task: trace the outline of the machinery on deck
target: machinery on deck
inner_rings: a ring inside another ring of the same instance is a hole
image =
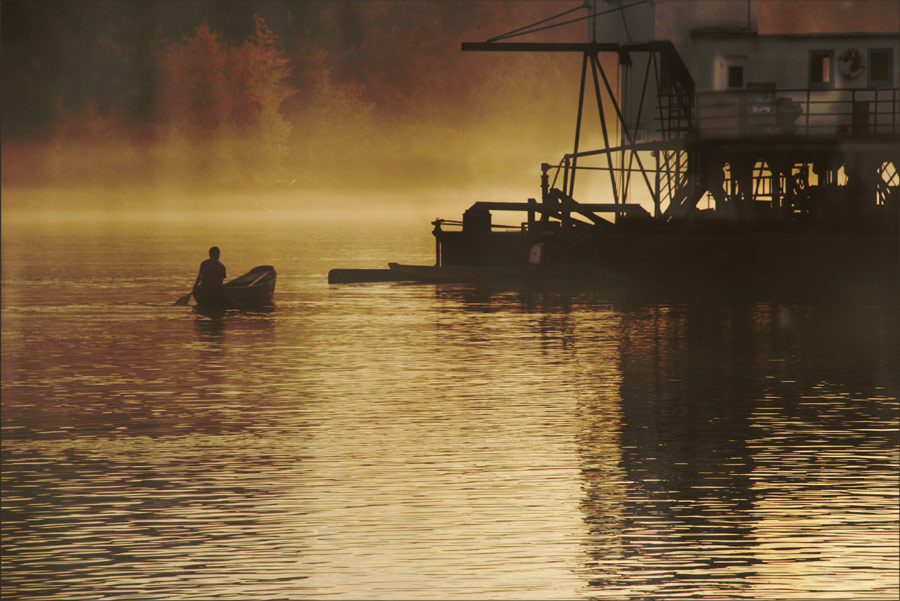
[[[541,197],[523,202],[475,202],[460,221],[435,221],[436,266],[528,266],[571,278],[607,274],[683,282],[843,284],[853,280],[899,280],[900,180],[900,89],[896,86],[900,35],[867,33],[768,34],[743,1],[708,2],[674,0],[627,3],[600,0],[586,4],[587,16],[557,21],[571,11],[485,42],[461,44],[464,52],[566,52],[582,54],[574,148],[555,164],[541,165]],[[588,21],[591,41],[580,43],[512,42],[508,39],[580,20]],[[581,199],[575,184],[585,172],[606,174],[605,203]],[[604,148],[583,150],[580,145],[585,111],[597,110]],[[493,225],[496,212],[523,214],[518,230]],[[609,73],[608,55],[615,58],[615,73]]]
[[[427,270],[398,266],[385,279],[440,281],[443,272],[455,282],[465,273],[494,278],[502,270],[528,281],[633,281],[665,286],[838,288],[900,290],[900,59],[900,36],[895,32],[816,32],[780,33],[771,11],[756,12],[762,0],[635,0],[591,0],[567,11],[486,41],[461,44],[464,52],[564,52],[582,55],[573,149],[556,162],[541,164],[540,197],[517,202],[474,202],[460,220],[435,220],[436,263]],[[588,23],[588,42],[521,42],[517,38],[577,22]],[[587,111],[597,111],[603,148],[582,149]],[[580,184],[588,175],[604,177],[605,185],[589,199],[581,195]],[[497,213],[513,216],[513,226],[493,223]]]

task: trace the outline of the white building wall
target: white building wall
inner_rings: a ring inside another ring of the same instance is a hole
[[[830,50],[834,59],[831,65],[832,85],[827,87],[833,89],[859,89],[869,87],[866,64],[861,73],[855,77],[847,77],[841,73],[838,59],[846,50],[857,49],[862,57],[863,63],[867,62],[870,49],[893,48],[893,87],[897,87],[900,76],[900,66],[896,56],[900,53],[900,36],[873,34],[774,35],[770,36],[695,33],[692,37],[692,60],[687,64],[693,75],[698,92],[726,89],[725,68],[728,62],[727,58],[737,56],[746,57],[745,83],[769,83],[773,83],[779,89],[809,88],[810,51]]]
[[[693,60],[693,47],[690,32],[709,28],[726,29],[736,32],[756,32],[758,0],[654,0],[655,9],[654,14],[656,39],[672,41],[685,63],[690,66]]]
[[[900,77],[897,58],[900,54],[900,37],[882,34],[842,34],[776,35],[768,36],[695,33],[693,37],[693,61],[689,67],[695,75],[697,116],[701,135],[726,137],[785,133],[775,119],[776,103],[791,101],[800,112],[792,131],[801,135],[828,136],[856,133],[896,131],[897,94],[890,89],[897,88]],[[889,83],[873,90],[868,73],[869,50],[890,49],[892,77]],[[830,58],[828,83],[811,82],[811,56],[824,51]],[[727,67],[734,64],[744,64],[744,82],[740,88],[728,88]],[[843,72],[840,58],[844,52],[853,49],[861,60],[854,71]]]
[[[769,0],[653,0],[632,6],[634,0],[589,0],[594,11],[600,12],[623,8],[596,17],[588,27],[588,34],[595,42],[636,43],[657,40],[670,40],[694,78],[698,96],[715,92],[735,94],[747,93],[728,89],[728,66],[739,66],[743,68],[741,91],[763,83],[779,90],[806,90],[812,87],[825,88],[815,94],[817,100],[834,98],[835,105],[810,104],[809,95],[801,99],[802,93],[779,93],[796,101],[806,100],[804,121],[810,115],[832,112],[847,113],[840,119],[833,119],[835,127],[805,133],[838,133],[847,127],[836,122],[850,119],[851,95],[840,90],[860,90],[870,86],[866,71],[852,78],[841,74],[838,59],[847,49],[857,49],[865,62],[871,48],[892,48],[890,87],[900,87],[900,34],[814,33],[757,35],[759,3]],[[631,68],[620,67],[615,79],[621,108],[636,140],[655,139],[657,126],[656,89],[651,78],[639,121],[637,117],[647,59],[646,53],[633,53]],[[810,86],[810,51],[830,50],[830,83],[824,86]],[[891,108],[876,101],[871,107],[876,113]]]
[[[649,0],[641,4],[635,4],[635,0],[588,0],[588,8],[594,12],[607,12],[594,19],[592,24],[594,33],[591,41],[623,43],[632,42],[645,42],[655,40],[671,40],[679,51],[689,51],[689,30],[710,26],[748,29],[756,31],[758,0]]]
[[[636,5],[633,0],[589,0],[589,11],[606,13],[596,17],[589,25],[588,32],[591,41],[622,44],[666,40],[671,41],[689,69],[693,48],[690,31],[695,28],[724,26],[755,29],[757,0],[652,0]],[[637,52],[631,55],[632,67],[620,69],[615,78],[621,109],[635,139],[639,141],[659,138],[655,131],[658,127],[657,92],[653,74],[644,95],[645,101],[638,115],[648,58],[647,53]],[[628,143],[623,133],[621,142]]]

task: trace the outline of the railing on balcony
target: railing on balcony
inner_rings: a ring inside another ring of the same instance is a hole
[[[879,88],[824,90],[757,88],[757,89],[699,92],[695,96],[695,117],[696,133],[701,139],[785,136],[822,137],[900,134],[900,88]]]

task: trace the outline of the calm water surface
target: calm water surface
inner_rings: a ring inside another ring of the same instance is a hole
[[[324,276],[331,267],[381,267],[388,261],[431,262],[430,226],[335,226],[297,221],[218,226],[97,224],[4,226],[2,272],[2,581],[4,598],[116,599],[476,598],[481,599],[669,599],[681,597],[769,599],[897,599],[898,593],[898,428],[900,380],[900,310],[886,305],[604,298],[600,293],[487,292],[466,287],[387,283],[329,286]],[[266,263],[280,271],[273,312],[231,313],[217,321],[171,303],[189,289],[197,266],[211,243],[220,245],[231,277]]]

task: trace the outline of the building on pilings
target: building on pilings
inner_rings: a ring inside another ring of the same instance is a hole
[[[759,12],[759,1],[664,0],[639,3],[594,1],[593,12],[619,6],[621,10],[596,16],[589,21],[592,40],[619,44],[618,101],[624,121],[618,151],[619,180],[628,182],[620,164],[642,146],[654,141],[661,160],[651,164],[662,176],[659,187],[650,188],[657,215],[687,215],[707,196],[716,210],[734,219],[784,218],[799,219],[815,213],[822,218],[862,219],[867,207],[884,206],[898,185],[900,121],[900,33],[856,31],[832,22],[827,32],[816,28],[817,21],[790,23],[790,33],[774,11]],[[666,52],[628,50],[640,43],[665,44]],[[839,18],[846,6],[821,6]],[[619,196],[627,201],[627,188]]]
[[[584,6],[484,42],[462,43],[464,52],[568,52],[582,55],[573,150],[556,161],[542,164],[541,197],[523,202],[477,202],[465,212],[458,232],[445,220],[436,221],[437,266],[502,266],[531,260],[530,267],[578,276],[599,273],[677,283],[786,283],[854,285],[856,280],[894,285],[900,280],[900,141],[900,34],[888,24],[899,19],[895,5],[885,2],[887,26],[842,18],[846,3],[817,6],[834,12],[830,20],[815,15],[787,24],[779,21],[778,6],[765,0],[589,0]],[[578,21],[587,22],[587,41],[552,43],[521,41],[529,34]],[[585,111],[598,111],[602,148],[583,148]],[[587,174],[604,173],[606,184],[600,198],[584,198],[577,185]],[[524,212],[520,231],[500,230],[491,223],[494,212]]]

